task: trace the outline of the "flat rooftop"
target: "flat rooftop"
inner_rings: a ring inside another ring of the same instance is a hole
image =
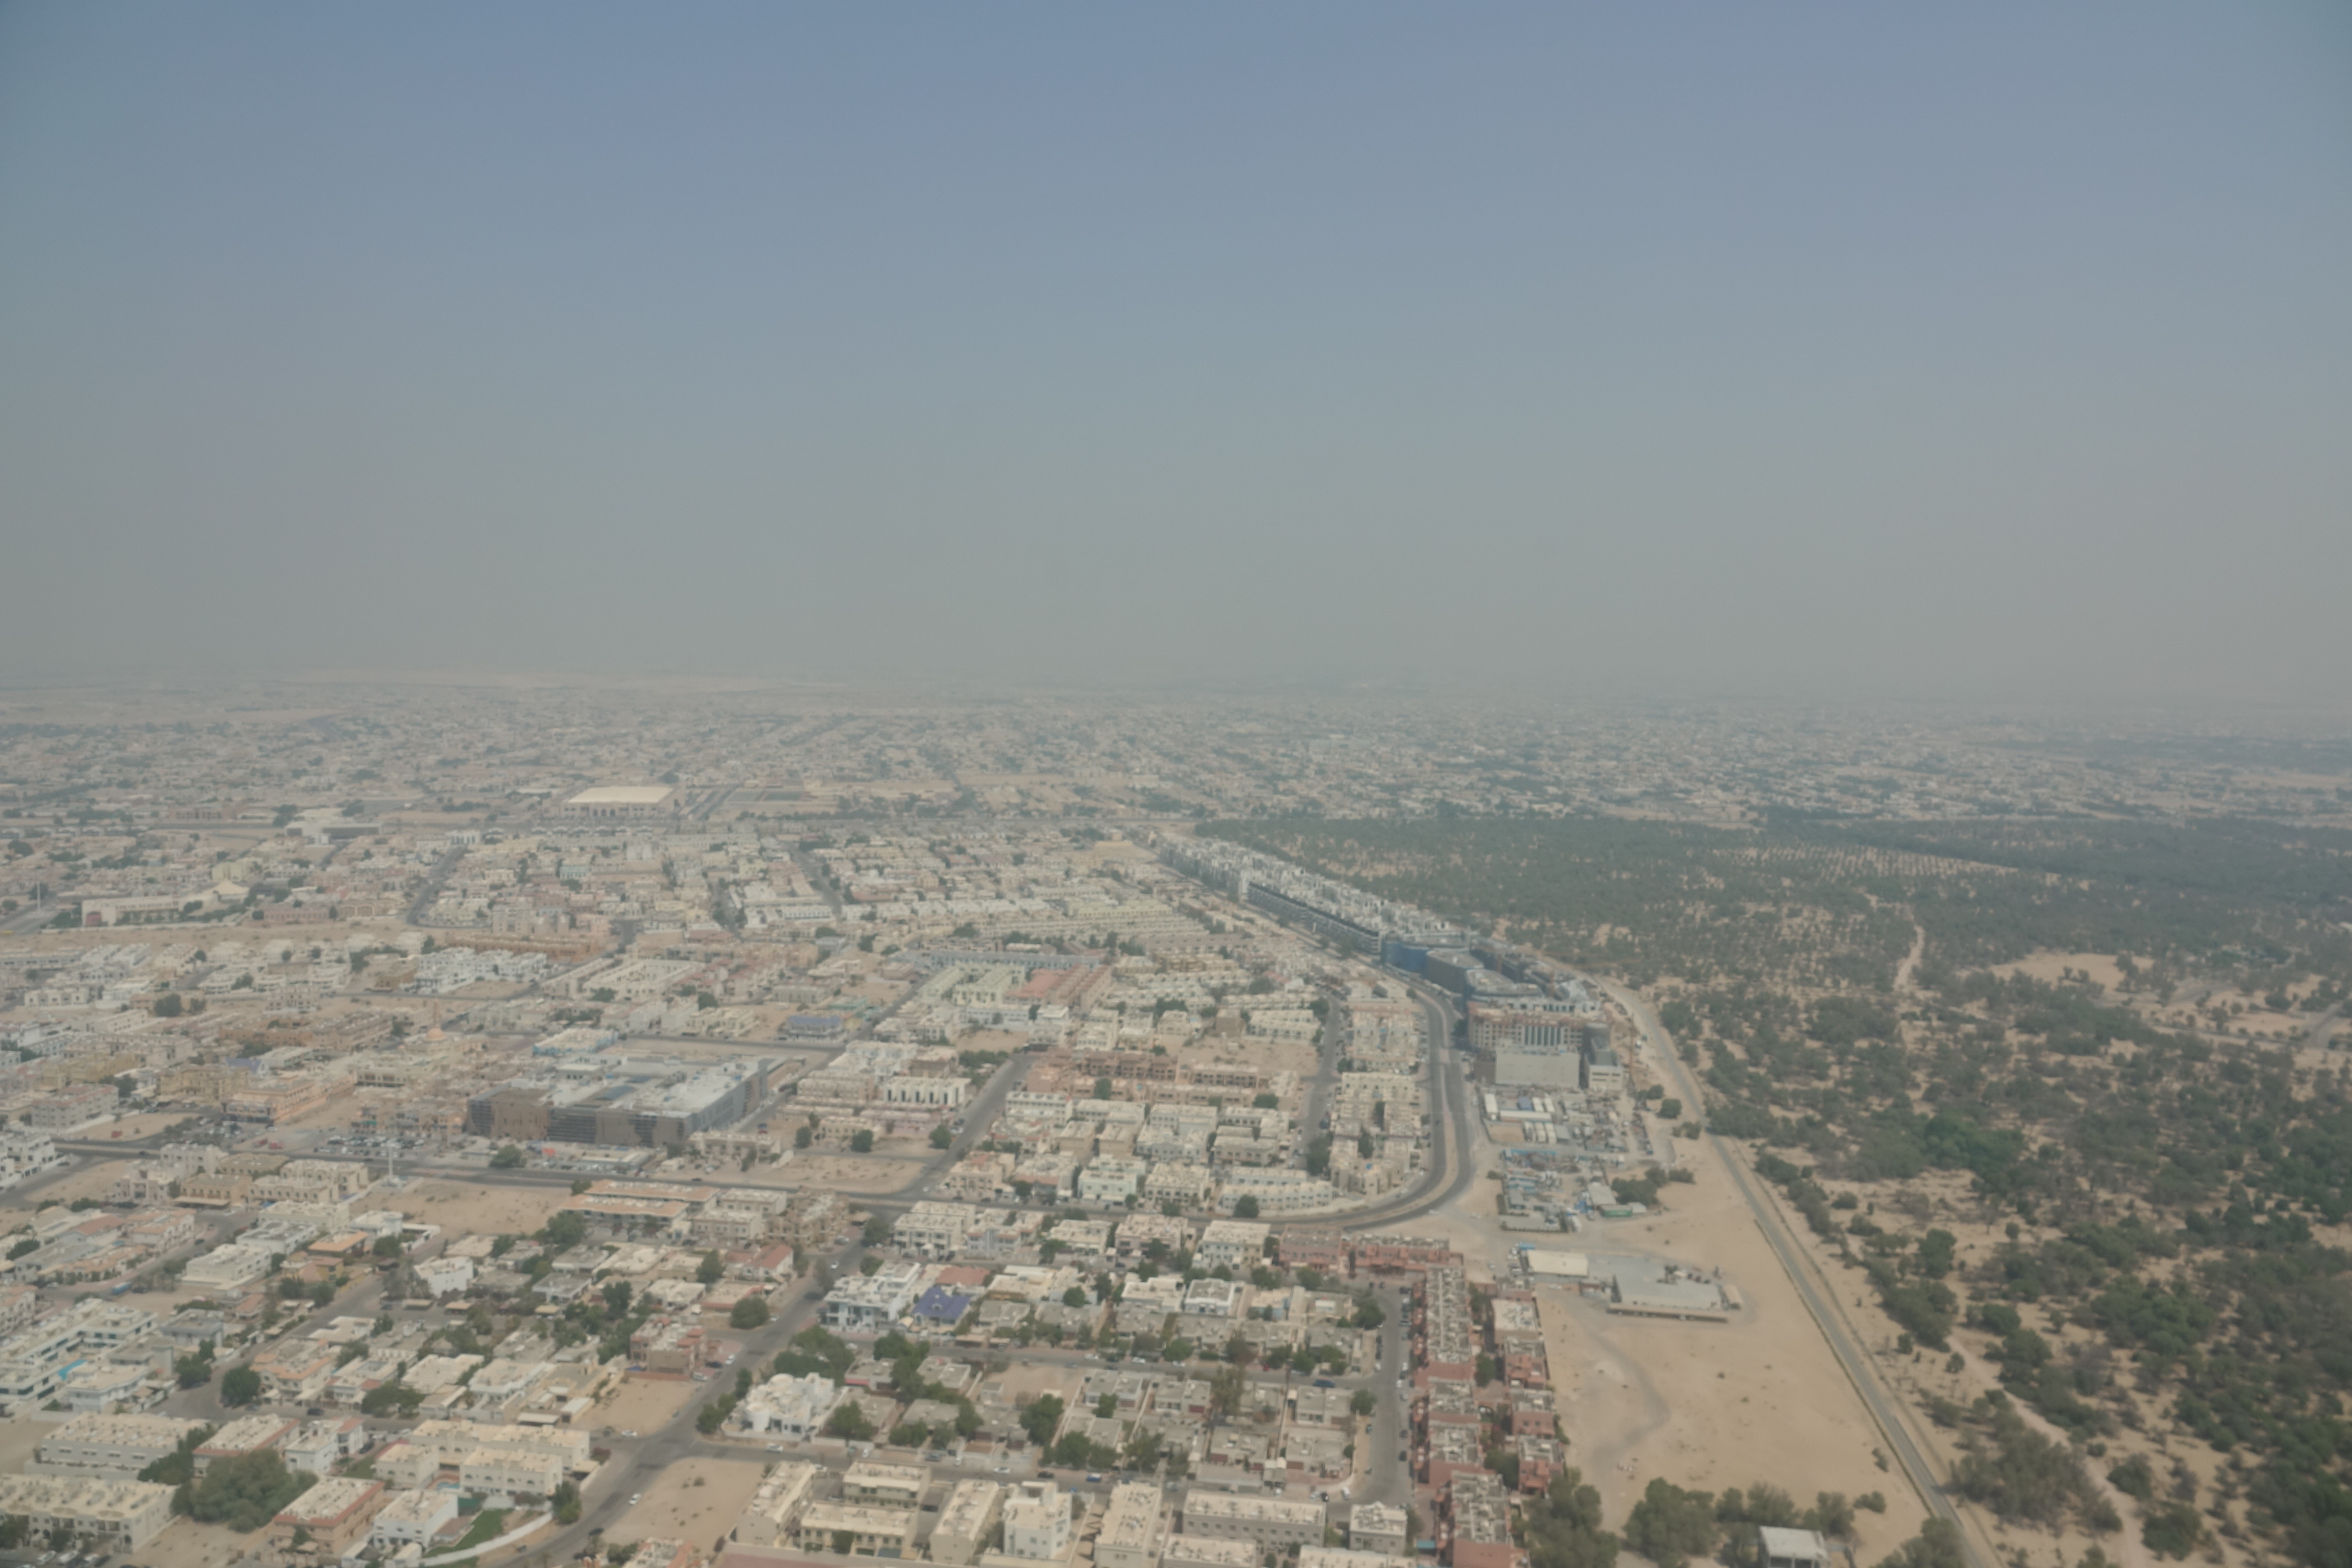
[[[591,786],[572,796],[566,805],[658,805],[675,793],[673,786],[657,784]]]

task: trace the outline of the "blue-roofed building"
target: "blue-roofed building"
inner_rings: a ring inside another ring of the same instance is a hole
[[[924,1291],[913,1308],[913,1315],[919,1321],[951,1326],[961,1321],[971,1304],[972,1297],[934,1285]]]

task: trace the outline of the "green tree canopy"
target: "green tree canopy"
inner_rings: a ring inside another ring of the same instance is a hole
[[[249,1532],[267,1524],[274,1516],[317,1482],[315,1475],[289,1469],[281,1454],[272,1447],[213,1462],[202,1479],[184,1485],[173,1503],[185,1497],[184,1512],[203,1523],[224,1523],[238,1532]]]
[[[1717,1531],[1711,1492],[1684,1489],[1660,1478],[1652,1479],[1629,1516],[1624,1533],[1625,1545],[1648,1559],[1658,1568],[1682,1568],[1689,1559],[1706,1556],[1715,1546]]]

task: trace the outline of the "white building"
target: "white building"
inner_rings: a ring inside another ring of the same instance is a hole
[[[1187,1493],[1183,1505],[1182,1525],[1185,1534],[1250,1542],[1262,1551],[1297,1544],[1302,1547],[1320,1543],[1326,1525],[1325,1505],[1311,1500],[1229,1494],[1196,1487]]]
[[[149,1369],[142,1364],[87,1360],[69,1368],[61,1380],[58,1397],[68,1410],[79,1414],[99,1414],[141,1409],[160,1396],[160,1390],[149,1389]]]
[[[1139,1195],[1150,1170],[1147,1162],[1130,1157],[1109,1156],[1093,1160],[1077,1173],[1076,1193],[1082,1201],[1105,1204],[1120,1203]]]
[[[184,1284],[216,1291],[240,1290],[264,1278],[269,1272],[270,1256],[267,1251],[240,1243],[230,1243],[189,1261],[181,1276]]]
[[[748,1432],[780,1436],[791,1441],[806,1441],[816,1436],[845,1394],[844,1389],[819,1373],[797,1377],[779,1375],[753,1387],[739,1405],[737,1413]]]
[[[457,1517],[459,1492],[436,1487],[428,1489],[394,1491],[371,1521],[370,1544],[394,1552],[409,1543],[430,1545],[442,1526]]]
[[[475,1263],[469,1258],[442,1257],[412,1265],[411,1271],[424,1289],[436,1298],[461,1292],[468,1289],[476,1277]]]
[[[1222,1218],[1204,1226],[1194,1252],[1194,1265],[1207,1270],[1220,1266],[1245,1270],[1263,1261],[1265,1243],[1270,1233],[1270,1226],[1262,1222]]]
[[[131,1479],[148,1466],[172,1453],[189,1433],[202,1429],[202,1422],[149,1415],[81,1415],[59,1426],[41,1440],[36,1454],[46,1470]]]
[[[824,1326],[838,1331],[880,1333],[910,1310],[919,1292],[924,1270],[919,1263],[885,1264],[875,1275],[852,1277],[838,1282],[822,1303]]]
[[[565,1467],[556,1455],[503,1447],[484,1447],[468,1453],[460,1463],[460,1486],[469,1491],[541,1497],[551,1496],[562,1481]]]
[[[1072,1543],[1072,1495],[1063,1492],[1055,1481],[1021,1482],[1018,1492],[1003,1505],[1003,1551],[1007,1556],[1057,1562],[1069,1554]]]

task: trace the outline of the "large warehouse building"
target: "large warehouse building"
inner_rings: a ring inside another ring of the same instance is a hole
[[[745,1118],[761,1102],[774,1061],[748,1059],[715,1065],[657,1058],[607,1059],[600,1056],[533,1079],[519,1080],[469,1100],[467,1128],[473,1135],[516,1142],[557,1142],[626,1147],[661,1147],[684,1143],[695,1133],[724,1129]]]
[[[680,799],[677,789],[665,784],[606,785],[589,787],[570,797],[564,804],[565,814],[575,818],[595,820],[651,818],[668,815],[675,810]]]

